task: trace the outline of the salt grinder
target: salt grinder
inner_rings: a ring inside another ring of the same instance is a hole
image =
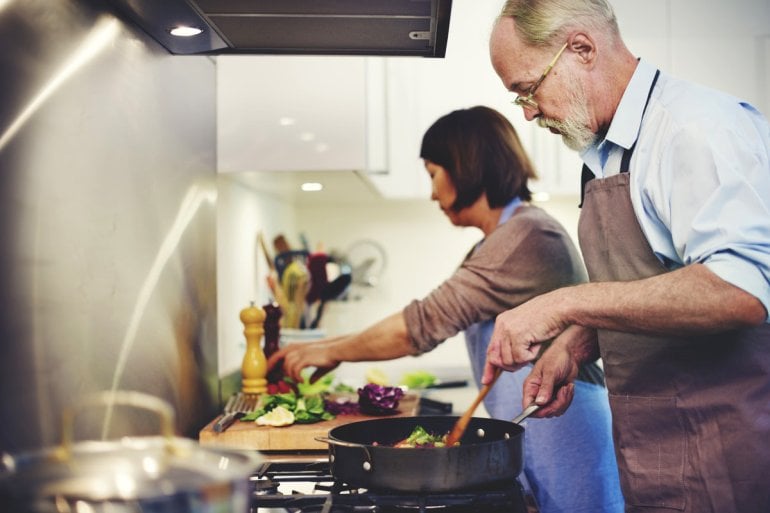
[[[263,327],[266,315],[263,309],[256,307],[253,301],[250,306],[240,311],[240,319],[244,326],[244,333],[247,345],[242,364],[242,393],[247,394],[260,394],[267,392],[267,382],[266,378],[267,370],[266,358],[261,346],[262,338],[264,331]]]

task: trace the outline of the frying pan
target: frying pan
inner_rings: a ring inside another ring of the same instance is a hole
[[[459,417],[447,416],[418,416],[385,418],[355,422],[330,429],[328,438],[317,439],[329,444],[331,471],[334,477],[356,487],[407,492],[442,492],[477,488],[514,481],[521,471],[523,464],[523,442],[524,428],[515,423],[497,419],[472,418],[458,446],[438,448],[395,448],[390,446],[408,437],[417,425],[434,434],[444,434],[452,429]]]

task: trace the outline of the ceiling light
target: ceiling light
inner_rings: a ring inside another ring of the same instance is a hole
[[[301,141],[305,142],[309,142],[314,140],[316,136],[315,135],[314,133],[310,132],[303,132],[299,137]]]
[[[279,125],[282,126],[290,126],[294,125],[297,121],[293,118],[289,117],[281,117],[279,120]]]
[[[197,35],[202,33],[204,30],[198,27],[182,26],[177,26],[170,29],[169,31],[171,35],[181,37],[188,37]]]
[[[301,189],[306,192],[317,192],[323,190],[323,186],[321,183],[315,182],[306,182],[301,185]]]

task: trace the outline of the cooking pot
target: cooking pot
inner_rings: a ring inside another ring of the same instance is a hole
[[[163,400],[135,392],[105,392],[91,398],[63,415],[62,444],[56,447],[15,455],[3,454],[0,469],[0,511],[31,513],[66,513],[86,511],[96,513],[199,513],[218,512],[247,513],[249,509],[248,479],[259,464],[257,453],[201,448],[196,441],[173,436],[173,409]],[[93,440],[72,442],[74,411],[87,407],[111,405],[115,403],[154,411],[160,416],[161,436],[128,437],[117,440]]]
[[[472,418],[458,446],[449,447],[413,448],[396,448],[391,446],[408,437],[416,426],[422,426],[426,431],[436,434],[449,433],[459,417],[445,416],[419,416],[376,419],[356,422],[333,428],[328,437],[318,439],[329,444],[331,471],[334,477],[356,487],[407,492],[442,492],[471,489],[513,482],[522,470],[523,460],[522,448],[524,429],[518,424],[502,420],[485,418]]]

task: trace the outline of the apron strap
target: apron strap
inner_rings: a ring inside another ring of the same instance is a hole
[[[594,173],[590,170],[586,164],[583,164],[581,174],[581,200],[578,208],[582,208],[584,200],[586,184],[595,177]],[[630,168],[630,160],[638,140],[638,136],[630,148],[624,150],[621,161],[619,173],[628,173]],[[660,74],[660,70],[656,70],[655,75],[650,87],[643,111],[642,116],[643,117],[650,100],[652,93]]]

